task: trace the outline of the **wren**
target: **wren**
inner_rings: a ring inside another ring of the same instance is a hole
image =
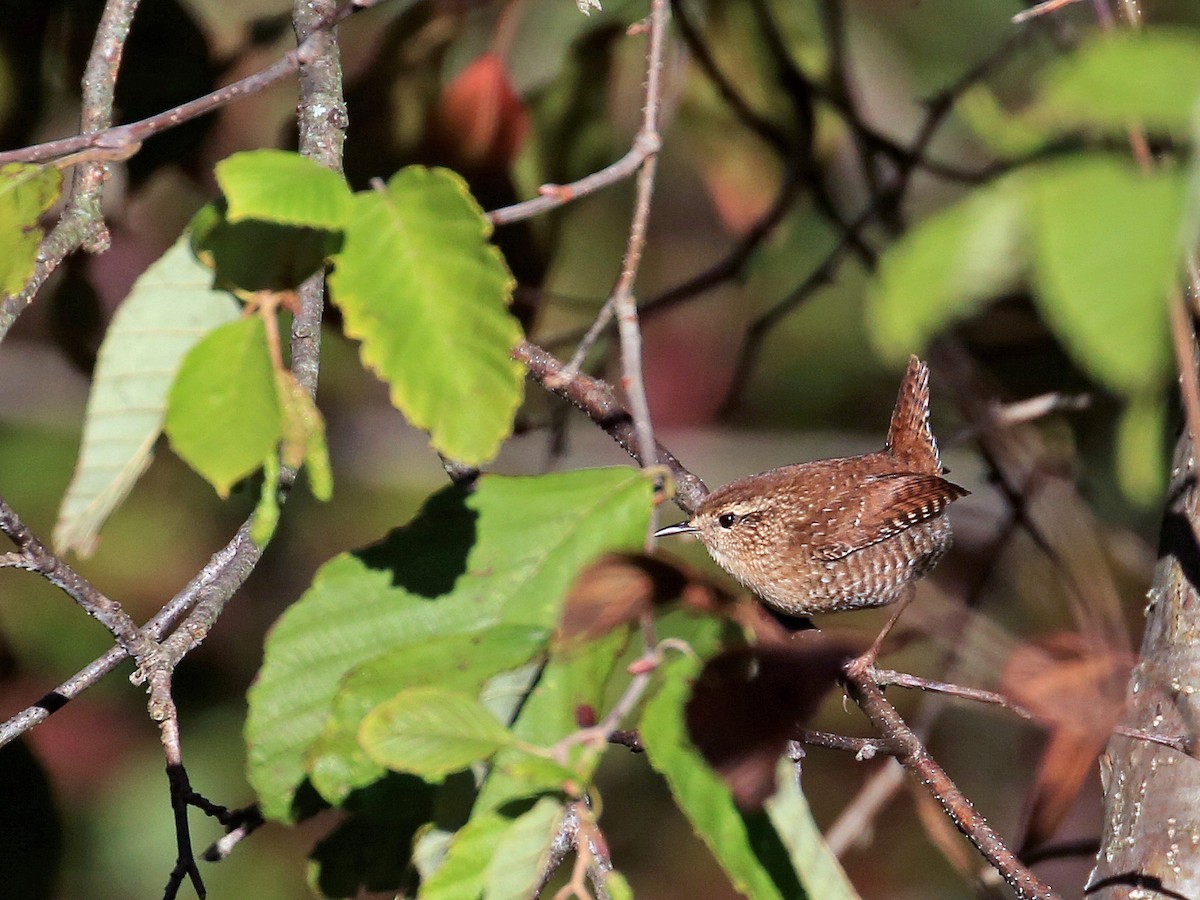
[[[951,526],[944,513],[949,504],[970,492],[944,479],[937,446],[929,426],[928,367],[913,355],[901,384],[885,447],[874,453],[786,466],[733,481],[708,495],[689,521],[662,528],[655,535],[696,534],[717,564],[778,611],[795,616],[885,605],[909,595],[911,583],[931,570],[951,544]]]

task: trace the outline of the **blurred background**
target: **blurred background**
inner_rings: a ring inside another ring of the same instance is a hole
[[[1029,73],[1095,28],[1087,3],[1018,30],[1016,0],[694,0],[680,5],[666,69],[663,150],[638,298],[645,304],[646,382],[660,440],[711,486],[776,465],[879,448],[901,372],[875,358],[864,306],[875,258],[906,225],[998,171],[1007,157],[991,123],[1029,91]],[[1140,436],[1157,477],[1134,496],[1119,489],[1113,453],[1117,404],[1073,364],[1019,292],[989,306],[933,347],[933,422],[954,480],[974,492],[953,510],[957,547],[921,591],[890,667],[1009,692],[1033,708],[1119,704],[1130,650],[1136,648],[1174,430]],[[645,40],[628,29],[646,13],[642,2],[611,0],[587,18],[568,0],[389,2],[340,28],[349,116],[346,175],[357,189],[414,161],[460,170],[489,210],[595,171],[626,152],[640,119]],[[39,535],[48,536],[74,465],[91,370],[106,324],[138,275],[172,243],[195,211],[215,195],[212,165],[238,149],[295,145],[295,86],[286,83],[156,138],[114,175],[105,197],[114,244],[105,255],[68,260],[0,348],[0,492]],[[319,401],[329,425],[336,494],[328,505],[297,492],[261,565],[203,646],[175,677],[187,765],[197,790],[230,808],[253,801],[242,774],[244,694],[258,667],[265,632],[323,562],[404,522],[446,477],[422,435],[407,428],[332,316],[326,332]],[[127,666],[0,754],[0,869],[13,897],[160,897],[175,853],[160,745]],[[1029,830],[1031,788],[1044,776],[1060,823],[1043,842],[1080,848],[1036,869],[1067,896],[1079,896],[1100,814],[1094,750],[1064,751],[1047,764],[1047,731],[999,710],[905,695],[888,693],[927,735],[933,753],[1002,835],[1019,846]],[[848,872],[864,898],[976,897],[982,865],[923,796],[845,753],[812,748],[804,764],[804,789],[822,826],[839,825]],[[190,579],[252,510],[258,489],[248,485],[224,503],[164,447],[80,570],[142,622]],[[118,87],[119,121],[135,121],[263,68],[293,45],[286,2],[274,0],[156,0],[139,8]],[[516,310],[535,339],[566,357],[613,287],[628,227],[633,186],[623,184],[496,235],[519,282]],[[0,0],[0,148],[16,147],[76,132],[80,72],[103,5],[97,0]],[[614,857],[640,897],[673,898],[735,895],[640,756],[612,752],[604,768],[604,823]],[[0,570],[0,716],[22,709],[110,646],[105,631],[39,577]],[[584,419],[531,385],[516,436],[491,468],[510,474],[626,462],[621,451]],[[219,866],[203,864],[212,897],[304,898],[307,853],[331,819],[290,830],[268,825]],[[986,59],[992,62],[941,121],[917,165],[899,153],[919,136],[933,99]],[[984,403],[1053,394],[1050,413],[997,431]],[[1144,3],[1146,20],[1200,27],[1194,1]],[[865,735],[866,723],[834,697],[813,727]],[[609,341],[601,341],[587,363],[595,374],[615,376]],[[698,544],[666,548],[717,577]],[[883,619],[867,611],[837,622],[871,633]],[[220,830],[194,815],[194,841],[201,850]],[[752,112],[740,114],[708,70],[709,63]],[[887,798],[876,810],[858,797],[869,783]],[[858,227],[875,196],[903,187]],[[1031,647],[1062,668],[1029,668]],[[1083,756],[1081,775],[1062,761]],[[1043,552],[1047,533],[1063,552]]]

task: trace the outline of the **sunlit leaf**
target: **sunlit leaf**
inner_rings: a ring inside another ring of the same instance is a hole
[[[261,149],[234,154],[216,165],[215,175],[228,203],[227,218],[231,222],[253,219],[330,230],[342,228],[350,213],[352,203],[350,190],[341,175],[300,154],[274,149]]]
[[[310,752],[308,764],[312,784],[330,803],[340,803],[352,789],[369,783],[382,774],[382,766],[365,755],[358,743],[358,729],[366,714],[404,688],[435,685],[476,696],[484,682],[499,672],[519,667],[546,646],[547,629],[500,625],[475,632],[419,640],[396,648],[368,662],[347,675],[337,695],[328,724]]]
[[[1031,121],[1046,123],[1061,129],[1100,127],[1123,134],[1132,123],[1150,130],[1186,134],[1197,111],[1197,102],[1200,98],[1200,38],[1194,29],[1155,28],[1151,29],[1119,29],[1112,33],[1096,32],[1073,53],[1052,65],[1045,76],[1038,96],[1027,116]]]
[[[825,842],[798,783],[796,766],[790,761],[783,758],[777,765],[777,791],[766,803],[769,818],[780,838],[789,851],[794,868],[809,896],[823,900],[858,900],[858,895],[838,861]]]
[[[878,277],[869,297],[868,320],[873,342],[883,356],[898,362],[921,350],[935,334],[956,320],[972,315],[980,305],[1018,283],[1026,267],[1024,218],[1027,214],[1024,180],[1018,176],[972,191],[964,200],[921,221],[881,257]]]
[[[475,812],[466,824],[453,835],[442,863],[421,885],[420,900],[478,900],[484,889],[484,873],[495,852],[497,842],[511,825],[511,819],[495,811]]]
[[[173,450],[216,488],[220,496],[226,496],[232,485],[257,470],[280,441],[282,421],[264,322],[256,315],[223,325],[209,333],[186,355],[170,391],[165,426]]]
[[[1079,157],[1040,169],[1031,183],[1037,297],[1043,316],[1070,353],[1096,378],[1119,392],[1136,393],[1161,384],[1170,366],[1166,299],[1182,258],[1183,177],[1173,171],[1144,175],[1131,165],[1107,158]]]
[[[562,801],[549,797],[542,797],[526,812],[513,821],[499,838],[485,872],[484,900],[523,900],[533,895],[549,858],[551,841],[559,829],[564,813]]]
[[[238,318],[241,306],[230,293],[211,289],[212,272],[194,259],[186,233],[136,281],[131,291],[117,311],[101,345],[86,412],[79,458],[55,525],[54,542],[59,553],[72,549],[86,555],[93,550],[98,532],[114,509],[121,503],[151,459],[152,449],[162,429],[170,389],[184,357],[206,333]]]
[[[325,434],[325,422],[311,395],[302,388],[290,371],[275,371],[277,392],[282,418],[282,439],[280,455],[283,464],[295,469],[305,465],[313,495],[319,500],[329,500],[332,494],[332,477]]]
[[[1167,407],[1160,396],[1134,396],[1118,420],[1116,443],[1117,480],[1126,497],[1143,506],[1148,506],[1161,498],[1165,489],[1168,461],[1165,444],[1167,435]]]
[[[478,632],[502,624],[550,631],[558,619],[567,590],[578,571],[605,551],[638,548],[643,540],[651,506],[652,486],[640,473],[627,469],[597,469],[528,478],[483,475],[472,492],[449,488],[432,497],[415,520],[370,548],[336,557],[321,568],[307,593],[285,612],[268,637],[262,670],[250,692],[247,731],[250,779],[269,818],[289,818],[296,789],[308,774],[311,749],[325,731],[341,682],[352,670],[398,648],[443,637]]]
[[[358,194],[330,282],[333,298],[345,315],[345,333],[361,341],[361,359],[389,384],[392,401],[415,426],[429,432],[433,446],[450,457],[474,465],[492,458],[511,431],[513,417],[522,397],[524,371],[509,355],[521,337],[520,327],[507,309],[514,283],[498,250],[486,241],[491,229],[461,178],[445,170],[407,167],[392,177],[386,189]]]
[[[378,707],[365,717],[359,732],[359,742],[370,757],[387,768],[435,780],[479,760],[487,759],[501,748],[512,744],[512,735],[476,700],[466,694],[440,687],[408,688]]]

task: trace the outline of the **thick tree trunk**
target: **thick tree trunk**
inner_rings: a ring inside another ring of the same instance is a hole
[[[1149,742],[1114,735],[1101,759],[1105,796],[1105,821],[1097,863],[1089,881],[1088,898],[1147,897],[1200,898],[1200,761],[1175,750]],[[1186,435],[1179,442],[1161,537],[1158,563],[1146,613],[1147,621],[1140,657],[1130,679],[1124,723],[1145,730],[1194,740],[1200,728],[1200,546],[1197,541],[1198,503],[1197,472],[1190,442]]]

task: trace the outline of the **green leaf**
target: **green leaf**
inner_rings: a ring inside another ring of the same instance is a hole
[[[605,873],[605,885],[611,900],[633,900],[634,895],[628,882],[622,874],[615,870],[610,870]]]
[[[477,700],[463,693],[439,687],[407,688],[365,716],[359,732],[359,742],[367,754],[377,763],[395,771],[411,773],[430,780],[437,780],[449,773],[463,769],[472,763],[489,758],[500,749],[513,743],[513,736]]]
[[[427,880],[422,883],[418,897],[422,900],[478,900],[485,886],[485,872],[490,860],[494,857],[497,843],[511,825],[511,819],[495,811],[488,811],[474,815],[454,836],[442,863]]]
[[[1026,269],[1023,219],[1027,216],[1024,180],[1018,175],[972,191],[964,200],[925,219],[889,248],[880,261],[878,278],[870,295],[867,315],[873,342],[883,356],[897,363],[926,345],[933,336],[954,321],[972,315],[980,305],[1017,283]]]
[[[1200,98],[1200,37],[1194,29],[1140,29],[1120,29],[1113,33],[1096,33],[1073,53],[1050,68],[1041,83],[1039,95],[1026,116],[1029,120],[1063,129],[1096,127],[1124,134],[1132,123],[1150,130],[1187,135]]]
[[[280,517],[279,488],[281,469],[278,457],[273,453],[268,453],[263,462],[263,479],[260,491],[260,497],[254,511],[250,534],[252,540],[260,547],[265,547],[274,535]]]
[[[1069,352],[1095,377],[1116,391],[1132,395],[1162,384],[1170,365],[1166,299],[1182,257],[1183,176],[1169,172],[1143,175],[1130,166],[1108,158],[1081,157],[1041,168],[1032,181],[1035,279],[1040,310]]]
[[[640,732],[651,766],[663,775],[679,807],[730,878],[736,890],[757,900],[798,896],[795,892],[780,888],[756,852],[755,843],[757,837],[736,807],[726,784],[705,762],[692,745],[686,733],[683,712],[692,681],[699,673],[699,663],[690,657],[672,659],[661,670],[664,680],[662,688],[647,704],[641,722]]]
[[[342,229],[350,213],[353,196],[341,175],[298,153],[272,149],[262,149],[234,154],[216,165],[215,175],[228,203],[227,219],[231,222],[252,219],[330,230]]]
[[[484,900],[524,900],[534,894],[539,880],[549,860],[550,845],[561,824],[565,811],[562,802],[550,797],[543,797],[529,810],[512,822],[499,839],[485,873]]]
[[[57,168],[21,163],[11,163],[0,167],[0,296],[18,293],[33,274],[36,255],[44,233],[37,223],[42,215],[57,201],[63,177]]]
[[[557,623],[565,595],[576,574],[599,555],[610,550],[632,550],[641,547],[653,499],[650,481],[631,469],[597,469],[526,478],[483,475],[472,492],[449,488],[432,497],[415,520],[359,554],[338,556],[321,568],[307,593],[286,611],[268,636],[263,667],[249,695],[250,708],[246,726],[250,779],[269,818],[288,819],[295,791],[308,772],[310,750],[323,733],[345,675],[393,649],[451,635],[477,632],[502,624],[549,630]]]
[[[385,190],[358,194],[345,233],[345,242],[329,281],[333,298],[345,315],[345,333],[361,341],[361,360],[389,384],[392,401],[415,426],[429,432],[433,446],[448,457],[478,465],[493,457],[508,434],[522,394],[524,372],[508,355],[522,337],[519,325],[507,309],[514,283],[499,252],[487,242],[490,226],[460,178],[447,170],[413,167],[396,172]]]
[[[309,754],[308,768],[313,785],[328,802],[339,804],[352,789],[369,783],[381,775],[384,768],[367,757],[358,744],[358,731],[365,715],[404,688],[435,685],[475,695],[486,680],[499,672],[519,667],[544,648],[550,634],[547,629],[501,625],[476,632],[416,641],[395,648],[357,668],[346,677],[336,697],[330,720]]]
[[[110,514],[122,502],[152,458],[153,447],[162,429],[170,388],[185,356],[206,333],[239,317],[241,305],[228,293],[211,289],[212,272],[195,260],[186,233],[139,277],[118,309],[100,347],[92,389],[88,400],[80,452],[74,475],[62,501],[54,531],[54,544],[59,554],[73,549],[85,556],[93,551],[98,533]]]
[[[600,714],[606,707],[606,700],[626,685],[629,677],[619,664],[629,637],[626,628],[570,652],[557,654],[551,657],[532,691],[521,706],[519,715],[512,727],[513,735],[526,744],[548,747],[577,730],[577,710],[588,707]],[[549,788],[545,769],[527,764],[528,755],[513,748],[498,755],[477,799],[476,810],[498,809],[515,800]],[[577,746],[566,764],[573,770],[574,779],[582,785],[589,784],[602,755]],[[552,786],[558,787],[562,781],[555,779]]]
[[[859,896],[853,887],[837,859],[828,848],[813,818],[805,797],[801,792],[794,765],[788,759],[780,760],[777,775],[778,791],[765,803],[771,823],[789,852],[793,867],[809,896],[829,900],[859,900]]]
[[[282,440],[280,456],[284,465],[297,469],[302,465],[306,466],[312,493],[318,500],[327,501],[332,497],[332,474],[329,461],[324,420],[311,395],[301,387],[292,373],[285,370],[275,372],[277,393],[282,419]]]
[[[251,316],[219,327],[203,338],[186,356],[169,393],[165,429],[174,451],[215,487],[220,496],[227,496],[232,485],[256,471],[281,439],[282,420],[264,323],[260,316]]]
[[[1133,396],[1118,420],[1116,443],[1117,481],[1122,491],[1129,500],[1143,507],[1148,507],[1160,501],[1166,486],[1166,475],[1169,463],[1165,445],[1167,426],[1167,408],[1161,397],[1156,394]]]

